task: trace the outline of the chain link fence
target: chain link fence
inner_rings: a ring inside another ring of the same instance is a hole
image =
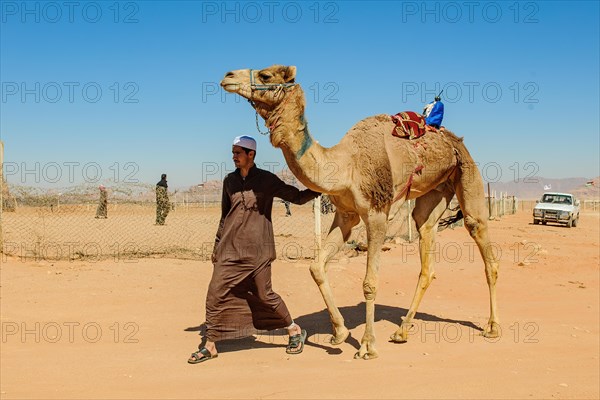
[[[586,199],[580,201],[580,211],[591,211],[595,212],[600,211],[600,199]],[[536,204],[538,200],[520,200],[517,207],[519,211],[532,211]]]
[[[204,195],[201,200],[189,193],[187,201],[182,201],[182,196],[170,193],[169,211],[164,225],[156,224],[157,202],[150,200],[154,191],[153,185],[148,185],[146,192],[141,192],[141,196],[118,193],[107,183],[108,201],[105,218],[97,218],[99,190],[95,187],[79,188],[75,194],[73,189],[45,190],[8,185],[9,193],[2,216],[3,244],[3,253],[29,259],[57,260],[62,259],[88,259],[97,260],[109,258],[124,260],[142,257],[168,257],[198,259],[208,259],[212,253],[215,235],[221,214],[220,194]],[[278,253],[280,257],[296,259],[313,257],[314,232],[307,222],[314,219],[311,205],[299,206],[291,205],[291,216],[286,216],[286,210],[283,203],[274,203],[273,222]],[[7,211],[9,203],[11,211]]]
[[[2,250],[4,254],[31,260],[100,260],[110,258],[120,261],[134,260],[141,257],[163,257],[208,260],[212,252],[221,211],[220,205],[221,193],[201,191],[170,193],[170,209],[164,225],[155,225],[157,202],[150,200],[154,194],[154,186],[140,184],[128,190],[107,184],[108,200],[105,218],[96,218],[100,194],[98,188],[90,185],[71,188],[44,189],[4,184],[3,211],[0,215],[3,238]],[[313,201],[301,206],[284,203],[276,199],[273,206],[272,219],[278,258],[289,260],[312,259],[316,256],[319,240],[328,234],[336,209],[323,195],[317,204]],[[387,240],[410,240],[416,231],[409,214],[414,202],[407,203],[391,213]],[[365,227],[362,223],[355,227],[347,246],[341,251],[347,251],[349,256],[356,255],[367,243]]]
[[[212,181],[181,191],[169,192],[169,211],[164,225],[156,225],[157,204],[154,184],[137,183],[105,182],[107,197],[106,216],[98,212],[101,193],[97,183],[66,187],[39,188],[7,183],[2,175],[0,197],[0,247],[4,254],[32,260],[100,260],[112,258],[118,261],[134,260],[141,257],[163,257],[208,260],[213,250],[215,234],[219,223],[222,182]],[[278,258],[289,260],[313,259],[316,255],[322,238],[326,237],[334,218],[335,208],[324,194],[317,200],[301,206],[285,203],[276,199],[273,206],[272,219]],[[411,216],[414,199],[392,207],[388,221],[386,242],[411,242],[419,237]],[[367,235],[362,222],[353,229],[349,240],[341,251],[351,258],[367,248]],[[492,207],[491,216],[498,216],[516,212],[519,206],[516,197],[502,196],[489,203]],[[442,218],[447,218],[456,212],[458,205],[455,198]],[[450,228],[463,225],[461,220],[451,224]]]

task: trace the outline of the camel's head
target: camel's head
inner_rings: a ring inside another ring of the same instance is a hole
[[[274,65],[261,70],[246,69],[233,71],[226,73],[224,78],[220,84],[226,91],[237,94],[253,102],[253,105],[258,113],[264,118],[284,99],[284,90],[295,85],[296,67],[291,66]]]

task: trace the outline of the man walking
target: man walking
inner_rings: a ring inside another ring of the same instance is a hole
[[[271,263],[276,257],[271,216],[274,196],[298,204],[303,204],[317,197],[319,193],[307,189],[302,191],[286,183],[270,172],[255,166],[256,142],[251,136],[239,136],[234,139],[232,149],[235,171],[227,175],[223,183],[222,212],[212,257],[214,268],[206,299],[206,333],[205,342],[188,360],[192,365],[218,357],[216,343],[221,340],[239,338],[251,335],[255,329],[268,330],[287,328],[289,341],[285,351],[289,354],[300,354],[308,333],[294,322],[286,305],[279,295],[273,291],[271,281]]]

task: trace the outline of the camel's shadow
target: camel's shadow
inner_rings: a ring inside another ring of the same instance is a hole
[[[306,341],[306,346],[321,348],[329,354],[342,354],[341,348],[328,344],[331,337],[332,328],[327,309],[294,318],[295,322],[308,332],[308,337]],[[284,347],[287,343],[287,333],[283,328],[272,331],[256,331],[253,336],[219,342],[219,352],[226,352],[252,348]],[[349,330],[365,324],[365,302],[352,306],[346,306],[339,309],[345,320],[345,325]],[[429,325],[429,323],[446,324],[456,324],[480,332],[484,330],[470,321],[459,320],[439,317],[431,314],[418,312],[413,320],[415,324],[423,323]],[[400,323],[400,317],[407,314],[407,309],[399,307],[384,305],[375,305],[375,322],[385,320],[397,325]],[[185,328],[186,332],[199,332],[200,336],[205,336],[205,323],[198,326]],[[359,339],[349,336],[346,342],[358,350],[360,346]],[[431,327],[427,328],[430,333],[445,327]]]

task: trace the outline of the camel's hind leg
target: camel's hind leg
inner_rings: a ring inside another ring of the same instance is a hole
[[[362,215],[364,221],[367,229],[368,249],[366,274],[363,283],[363,291],[366,303],[366,324],[364,333],[359,351],[355,354],[355,358],[369,359],[376,358],[378,354],[375,348],[374,318],[375,312],[375,300],[377,292],[378,282],[378,271],[381,252],[381,248],[384,242],[387,224],[387,213],[383,212],[370,211],[367,215]]]
[[[493,252],[488,233],[488,209],[485,202],[485,195],[483,189],[483,183],[476,167],[471,174],[462,174],[457,181],[455,188],[457,197],[464,215],[464,224],[470,235],[475,240],[484,262],[486,278],[489,287],[490,301],[490,316],[486,327],[482,335],[486,337],[494,338],[499,336],[499,322],[497,310],[496,293],[496,285],[498,274],[499,264]]]
[[[330,231],[323,243],[317,259],[310,267],[310,271],[313,278],[317,284],[328,309],[333,329],[333,336],[330,341],[334,345],[341,344],[347,339],[349,332],[344,324],[344,320],[339,310],[335,305],[332,292],[327,275],[327,263],[341,248],[350,235],[352,229],[360,220],[357,214],[344,212],[339,209],[336,212]]]
[[[409,309],[406,316],[402,318],[402,321],[399,328],[395,333],[391,335],[390,340],[394,342],[407,342],[409,330],[412,326],[412,321],[416,313],[425,292],[434,278],[435,277],[432,259],[438,220],[447,208],[454,194],[454,190],[449,186],[444,185],[437,189],[432,191],[424,195],[416,200],[415,207],[412,214],[420,236],[419,241],[419,245],[421,264],[421,271],[419,275],[417,286]]]

